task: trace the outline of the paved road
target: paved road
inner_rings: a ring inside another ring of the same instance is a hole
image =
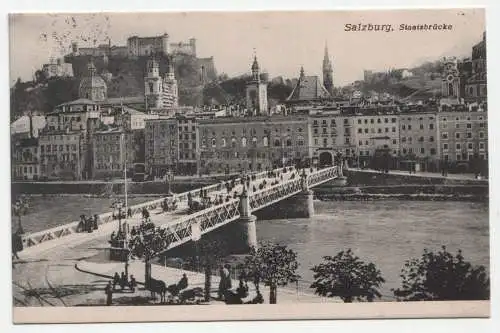
[[[401,175],[415,177],[442,178],[446,179],[467,180],[474,180],[487,182],[489,179],[476,179],[474,174],[453,174],[449,173],[446,177],[440,173],[424,172],[418,172],[410,174],[408,171],[400,170],[389,170],[389,174],[397,175]],[[375,170],[369,169],[350,168],[347,170],[353,171],[357,171],[371,173],[381,173]]]
[[[117,229],[117,221],[101,225],[99,229],[92,233],[80,233],[72,234],[62,238],[46,242],[34,247],[28,248],[19,253],[20,260],[14,260],[13,267],[13,305],[18,306],[69,306],[96,302],[96,300],[104,300],[103,288],[108,280],[80,272],[75,269],[75,265],[79,260],[92,257],[105,255],[103,248],[108,246],[107,242],[111,233]],[[162,213],[158,210],[151,212],[152,221],[158,223],[166,221],[173,223],[185,214],[187,202],[182,202],[176,212]],[[131,226],[140,224],[140,215],[136,214],[129,222]],[[237,185],[232,191],[242,192],[242,185]],[[283,178],[284,182],[289,179],[292,173],[286,173]],[[211,195],[226,194],[225,189]],[[263,179],[255,181],[257,185],[261,183]],[[269,184],[273,179],[265,178]]]

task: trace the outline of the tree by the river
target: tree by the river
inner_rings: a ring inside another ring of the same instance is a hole
[[[381,296],[379,289],[385,281],[380,272],[373,263],[365,263],[349,249],[346,251],[342,251],[334,256],[324,256],[324,262],[315,266],[311,269],[314,273],[314,277],[315,281],[312,283],[311,288],[315,289],[315,293],[327,297],[340,297],[345,303],[349,303],[354,300],[371,302],[376,298],[380,298]]]
[[[298,268],[297,253],[285,245],[269,243],[261,243],[258,249],[252,248],[249,255],[245,260],[244,267],[246,268],[248,276],[253,279],[257,289],[261,281],[264,285],[270,287],[270,295],[269,304],[277,304],[277,286],[285,286],[289,283],[296,282],[300,277],[296,272]]]
[[[403,301],[430,301],[445,300],[449,301],[456,300],[486,300],[490,298],[490,283],[487,271],[484,266],[474,266],[469,262],[465,260],[460,249],[455,256],[447,251],[444,245],[441,250],[436,253],[431,251],[425,250],[420,258],[414,258],[406,262],[401,272],[402,283],[401,288],[392,290],[397,299]]]

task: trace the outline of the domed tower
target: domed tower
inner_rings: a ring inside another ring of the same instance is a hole
[[[82,78],[79,88],[79,98],[89,99],[95,102],[99,102],[103,101],[107,99],[107,87],[106,83],[100,76],[96,74],[96,68],[94,64],[92,58],[88,65],[88,72],[86,77]]]
[[[159,71],[159,63],[155,59],[151,59],[147,61],[147,65],[146,74],[144,79],[145,89],[145,101],[147,109],[152,108],[161,108],[161,100],[160,96],[162,92],[162,80]]]
[[[252,79],[247,83],[246,90],[246,108],[254,113],[252,114],[265,115],[269,114],[268,113],[267,83],[260,81],[260,67],[258,63],[256,55],[254,55],[254,59],[251,68],[252,75]]]
[[[324,58],[323,61],[323,84],[325,88],[326,88],[330,95],[333,95],[333,69],[332,62],[330,61],[327,44],[325,44]]]

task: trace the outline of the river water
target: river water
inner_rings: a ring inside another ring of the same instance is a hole
[[[474,264],[489,267],[489,239],[488,204],[473,202],[453,202],[383,200],[379,201],[331,201],[315,201],[315,215],[308,219],[295,219],[261,220],[257,221],[257,235],[259,240],[276,242],[288,245],[298,253],[301,288],[305,290],[313,279],[313,274],[309,269],[322,261],[322,256],[328,255],[333,256],[342,250],[352,249],[357,256],[364,260],[373,262],[381,271],[386,281],[382,288],[383,300],[391,300],[391,288],[396,288],[400,285],[399,274],[405,260],[420,256],[425,248],[437,250],[444,244],[452,253],[461,248],[465,258]],[[80,214],[101,213],[109,211],[110,199],[96,198],[87,198],[80,196],[62,196],[60,197],[33,197],[30,211],[23,219],[23,226],[27,232],[34,232],[77,220]],[[132,197],[129,204],[134,204],[151,200],[153,197]],[[14,218],[13,228],[17,225]]]

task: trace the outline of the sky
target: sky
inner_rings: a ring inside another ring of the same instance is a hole
[[[470,56],[472,46],[481,40],[485,26],[484,9],[338,11],[294,12],[218,12],[160,13],[52,14],[17,14],[9,18],[11,83],[19,77],[23,80],[30,80],[36,70],[52,56],[62,55],[62,45],[68,49],[72,40],[79,40],[80,46],[93,46],[92,41],[83,42],[80,36],[95,38],[98,44],[105,42],[108,35],[113,45],[126,45],[127,38],[132,35],[153,36],[168,33],[172,42],[184,41],[192,37],[197,38],[197,52],[199,57],[214,56],[217,72],[234,76],[249,72],[254,52],[257,56],[262,70],[268,72],[270,77],[281,76],[288,78],[298,76],[300,67],[304,67],[306,75],[320,75],[325,45],[327,43],[330,56],[333,61],[335,85],[345,85],[362,78],[364,69],[377,70],[410,67],[428,60],[436,60],[444,56]],[[345,32],[345,24],[392,24],[394,32]],[[451,24],[453,29],[444,31],[398,31],[399,24],[427,24]]]

